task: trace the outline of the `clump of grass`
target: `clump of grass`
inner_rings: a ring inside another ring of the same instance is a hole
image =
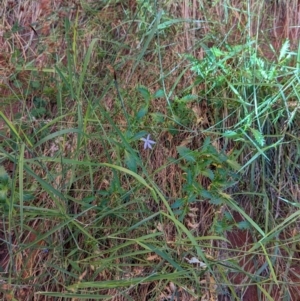
[[[0,114],[2,118],[0,180],[2,267],[2,295],[5,300],[44,300],[48,298],[79,300],[183,300],[216,299],[225,294],[239,300],[259,297],[263,300],[271,300],[278,295],[293,299],[298,290],[288,282],[297,280],[297,275],[290,273],[297,268],[299,176],[299,131],[298,64],[300,52],[291,40],[281,40],[280,49],[269,47],[273,38],[257,32],[257,28],[267,28],[271,21],[260,10],[270,2],[257,5],[254,1],[209,3],[199,0],[198,7],[170,2],[160,5],[138,0],[136,4],[106,3],[105,7],[85,3],[81,6],[65,7],[58,1],[52,3],[58,10],[45,0],[38,5],[29,2],[16,6],[20,12],[38,11],[43,22],[27,27],[28,15],[19,18],[6,2],[5,9],[9,35],[6,45],[13,51],[3,61],[5,76],[0,83],[7,101]],[[273,6],[283,14],[289,14],[289,8],[282,2]],[[154,139],[153,149],[145,148],[141,138]],[[269,60],[270,52],[275,59]]]

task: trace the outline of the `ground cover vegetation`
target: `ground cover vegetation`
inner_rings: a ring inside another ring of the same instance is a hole
[[[2,300],[272,300],[300,300],[299,228],[300,124],[300,91],[299,2],[295,0],[216,0],[156,1],[136,0],[124,1],[2,0],[0,11],[0,214],[0,291]]]

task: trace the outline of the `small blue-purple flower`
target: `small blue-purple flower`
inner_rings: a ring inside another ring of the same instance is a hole
[[[155,144],[156,142],[152,140],[150,140],[150,133],[149,135],[148,133],[147,138],[141,138],[141,139],[144,143],[144,149],[148,149],[146,148],[152,149],[152,144]]]

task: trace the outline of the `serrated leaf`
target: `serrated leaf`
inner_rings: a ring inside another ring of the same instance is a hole
[[[290,44],[289,40],[286,40],[283,44],[280,50],[280,52],[279,59],[277,60],[281,61],[286,55],[289,49],[290,45]]]
[[[197,95],[187,95],[177,100],[176,101],[176,102],[181,103],[187,103],[195,100],[199,98],[198,97]]]
[[[248,221],[242,221],[238,223],[237,226],[239,229],[243,230],[250,229],[250,225]]]
[[[223,135],[223,137],[234,138],[238,137],[239,136],[237,132],[231,130],[227,130]]]
[[[137,89],[142,95],[144,99],[148,102],[150,101],[151,97],[151,95],[149,91],[146,87],[142,86],[138,87]]]
[[[224,52],[218,48],[214,46],[213,48],[212,46],[211,50],[210,48],[211,54],[212,52],[215,57],[219,57],[227,53],[225,52]]]
[[[211,142],[210,137],[206,137],[203,143],[202,148],[203,151],[207,151],[206,150],[209,146]]]
[[[265,141],[264,137],[261,132],[255,129],[251,128],[250,129],[255,139],[259,146],[263,147],[265,145]]]
[[[141,108],[137,114],[137,119],[139,120],[145,116],[147,114],[148,110],[148,106]]]
[[[190,195],[188,199],[189,204],[190,203],[194,203],[193,202],[197,201],[197,195]]]
[[[240,164],[237,162],[233,160],[227,159],[226,162],[231,168],[237,171],[241,169],[242,168]]]
[[[219,190],[220,197],[221,195],[223,199],[224,197],[224,199],[233,201],[233,200],[231,196],[231,195],[228,194],[224,192],[220,191]]]
[[[184,146],[179,146],[175,149],[177,149],[177,151],[182,158],[183,159],[187,160],[189,162],[196,162],[194,155],[193,157],[193,152],[188,148]]]
[[[160,98],[165,97],[165,94],[163,90],[161,89],[159,89],[159,90],[155,92],[154,97],[155,98]]]
[[[221,234],[225,232],[226,231],[231,231],[233,227],[232,225],[228,224],[224,221],[218,221],[216,225],[215,224],[215,229],[216,233]]]
[[[209,203],[215,205],[220,205],[224,202],[219,198],[215,197],[216,198],[210,199]]]
[[[225,211],[224,214],[225,219],[228,221],[233,221],[233,217],[231,213],[227,211]]]
[[[31,83],[32,87],[36,89],[40,88],[40,86],[41,86],[39,81],[32,81]]]
[[[176,215],[180,215],[184,212],[183,211],[182,209],[178,210],[180,209],[173,211],[173,214]]]
[[[202,170],[202,174],[207,177],[211,180],[215,179],[214,178],[214,174],[212,170],[211,169],[207,169],[203,171]]]
[[[177,209],[183,206],[183,200],[181,199],[177,199],[170,207],[173,209]]]
[[[200,195],[204,198],[208,199],[212,199],[213,198],[212,194],[208,191],[204,189],[200,191]]]

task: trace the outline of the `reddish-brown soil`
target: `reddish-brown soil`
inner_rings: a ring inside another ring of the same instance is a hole
[[[254,263],[255,255],[249,254],[245,256],[245,252],[251,248],[253,241],[250,231],[242,230],[238,230],[227,233],[227,238],[231,244],[231,248],[227,250],[231,255],[236,256],[240,255],[241,260],[239,261],[239,265],[242,269],[244,271],[250,274],[254,274],[256,270]],[[231,273],[227,276],[235,289],[235,293],[244,301],[254,301],[265,300],[265,298],[261,292],[261,296],[257,295],[259,290],[254,283],[249,283],[250,279],[243,272],[239,273]],[[290,301],[300,301],[300,265],[298,262],[298,258],[294,258],[293,263],[286,276],[285,282],[288,282],[288,288],[285,293],[290,296]],[[270,293],[270,295],[274,301],[283,300],[282,291],[282,287],[274,285],[274,281],[270,278],[270,283],[273,283]],[[238,213],[235,212],[233,215],[235,222],[239,222],[243,220],[242,216]],[[219,296],[219,300],[225,301],[230,300],[228,296]],[[267,291],[271,288],[266,284],[262,287]],[[284,265],[282,268],[282,274],[286,270]],[[280,279],[281,275],[277,275],[278,279]],[[286,258],[288,258],[288,254],[286,254]],[[287,264],[285,261],[283,265]],[[295,256],[299,256],[296,253]]]

